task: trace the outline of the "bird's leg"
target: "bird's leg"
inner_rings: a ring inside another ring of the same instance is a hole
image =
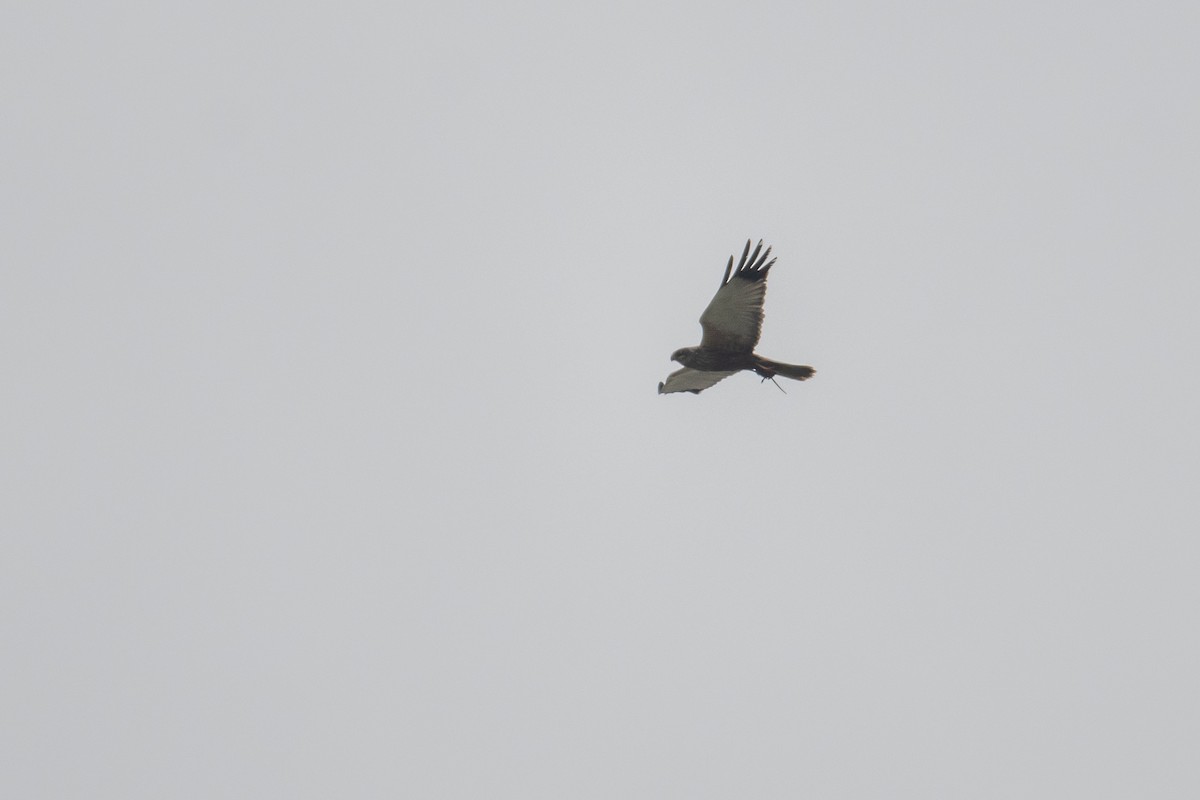
[[[781,392],[787,394],[786,390],[784,390],[780,384],[776,381],[774,376],[770,376],[769,379],[779,388]],[[765,382],[769,377],[763,377],[761,382]]]

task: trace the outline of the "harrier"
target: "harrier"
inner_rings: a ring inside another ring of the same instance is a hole
[[[703,330],[700,346],[680,348],[670,358],[684,366],[658,385],[658,393],[688,392],[697,394],[738,371],[750,369],[764,379],[774,379],[776,375],[802,381],[814,375],[814,369],[808,366],[792,365],[772,361],[753,352],[760,338],[767,276],[776,259],[767,260],[771,249],[760,255],[763,244],[761,240],[751,256],[749,239],[735,271],[732,255],[729,260],[721,286],[699,319]]]

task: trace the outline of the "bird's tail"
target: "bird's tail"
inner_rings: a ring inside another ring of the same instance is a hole
[[[806,380],[814,374],[815,370],[811,366],[794,365],[777,362],[755,355],[754,370],[759,376],[765,379],[774,378],[776,375],[800,381]]]

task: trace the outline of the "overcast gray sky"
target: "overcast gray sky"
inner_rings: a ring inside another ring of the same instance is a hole
[[[15,798],[1192,798],[1200,796],[1200,330],[1200,62],[1196,3],[437,3],[11,3],[1,14],[0,334],[3,338],[0,794]],[[674,349],[699,342],[698,320],[731,253],[760,236],[775,248],[761,353],[819,370],[785,394],[743,373],[698,396],[656,396]]]

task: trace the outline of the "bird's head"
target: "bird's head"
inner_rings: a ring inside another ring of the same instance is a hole
[[[688,347],[677,349],[672,355],[670,359],[688,367],[691,358],[691,355],[696,348]]]

